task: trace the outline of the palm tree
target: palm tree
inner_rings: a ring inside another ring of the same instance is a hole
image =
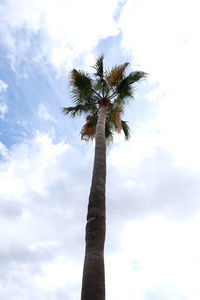
[[[121,119],[125,106],[130,99],[133,99],[134,93],[134,85],[146,76],[146,73],[139,71],[130,72],[127,76],[125,73],[129,63],[125,63],[121,65],[115,66],[110,70],[104,68],[104,59],[101,55],[97,60],[94,66],[94,72],[91,76],[86,72],[79,70],[73,69],[70,74],[71,95],[75,106],[62,108],[63,113],[72,117],[82,115],[86,115],[86,122],[81,131],[81,139],[88,141],[95,139],[95,152],[92,181],[89,198],[86,229],[86,244],[82,283],[81,300],[105,300],[104,252],[105,232],[106,227],[105,218],[105,194],[106,172],[106,142],[111,142],[113,139],[114,132],[120,133],[122,130],[127,141],[130,136],[130,130],[127,122]]]

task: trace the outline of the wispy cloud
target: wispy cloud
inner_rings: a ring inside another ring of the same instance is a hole
[[[198,32],[199,17],[198,16],[198,1],[194,0],[190,2],[186,1],[171,1],[166,2],[155,0],[149,2],[145,0],[135,2],[128,0],[124,6],[120,17],[119,24],[122,34],[122,40],[121,44],[124,49],[128,49],[134,58],[133,63],[137,62],[142,69],[149,73],[149,83],[157,84],[148,96],[148,99],[154,99],[154,114],[151,113],[151,122],[145,124],[149,131],[160,133],[160,138],[167,148],[176,155],[177,160],[183,164],[186,162],[191,166],[195,164],[200,168],[200,162],[198,154],[200,150],[199,134],[200,120],[198,113],[200,109],[198,81],[198,71],[200,67],[199,53],[200,51],[200,40]]]
[[[53,117],[48,111],[46,106],[42,103],[39,105],[38,114],[38,116],[44,120],[47,121],[51,121],[55,123],[56,123],[56,121]]]
[[[62,294],[61,300],[68,294],[78,296],[80,288],[83,245],[84,219],[92,167],[91,158],[92,148],[89,153],[65,143],[54,143],[51,138],[39,132],[34,138],[26,140],[22,143],[14,146],[9,150],[2,146],[4,158],[0,165],[1,202],[1,234],[6,235],[2,247],[2,282],[6,281],[10,288],[6,290],[10,300],[14,295],[20,298],[27,299],[38,295],[39,299],[48,299],[49,293],[54,297],[58,292]],[[196,274],[196,264],[192,261],[199,258],[199,244],[195,237],[199,220],[198,216],[191,218],[199,208],[198,195],[200,186],[196,174],[177,167],[170,156],[160,150],[155,153],[151,145],[144,150],[142,155],[136,152],[140,149],[137,141],[138,150],[133,142],[125,149],[119,144],[111,150],[108,159],[108,201],[107,205],[109,214],[108,222],[107,245],[107,285],[111,287],[118,286],[117,293],[115,288],[108,289],[108,295],[114,299],[120,299],[126,289],[127,296],[131,294],[140,299],[144,295],[159,294],[158,284],[165,291],[165,295],[169,295],[170,291],[169,284],[173,286],[172,294],[188,295],[191,290],[197,294],[197,283],[191,280],[191,274]],[[183,260],[186,262],[188,273],[181,277],[182,272],[180,267]],[[15,274],[16,282],[20,282],[18,289],[9,274]],[[15,266],[21,265],[22,261],[25,268],[12,269],[11,260]],[[172,268],[174,273],[173,277],[171,273]],[[69,269],[71,275],[69,279]],[[0,294],[4,295],[2,290]]]
[[[4,103],[0,103],[0,119],[4,119],[4,117],[6,113],[8,110],[8,106]]]
[[[56,2],[50,2],[46,0],[38,1],[32,0],[27,3],[25,0],[13,3],[12,1],[8,0],[0,4],[0,10],[2,18],[1,35],[1,41],[7,49],[14,67],[18,62],[29,59],[31,50],[31,59],[37,61],[50,63],[56,68],[61,68],[63,65],[72,67],[79,55],[82,55],[83,61],[87,61],[100,39],[120,33],[114,15],[119,0],[113,0],[108,2],[104,1],[95,1],[88,0],[83,3],[79,1],[64,1],[60,0]]]
[[[83,167],[85,159],[82,153],[62,142],[55,144],[50,137],[39,132],[36,137],[25,141],[9,150],[2,145],[2,153],[5,157],[0,163],[0,183],[2,188],[0,192],[1,204],[1,228],[0,233],[4,241],[0,248],[1,282],[7,282],[7,287],[0,288],[1,297],[7,294],[9,299],[19,298],[26,299],[38,295],[39,299],[47,299],[50,291],[52,296],[61,292],[61,288],[68,287],[63,296],[74,292],[76,286],[76,294],[79,294],[82,263],[81,255],[82,249],[82,237],[81,230],[83,219],[82,211],[85,205],[84,196],[87,192],[88,186],[79,175],[81,168],[85,175],[88,171]],[[73,227],[74,234],[72,234],[71,223],[78,220]],[[74,178],[79,181],[79,185],[74,185]],[[10,273],[15,277],[16,281],[11,278]],[[79,169],[75,168],[75,164],[79,165]],[[81,163],[76,159],[81,157]],[[23,263],[24,268],[18,267]],[[69,278],[69,270],[71,270]]]
[[[6,91],[8,87],[7,83],[6,83],[2,80],[0,78],[0,93],[5,92]]]
[[[8,87],[7,83],[6,83],[2,80],[0,78],[0,119],[4,119],[5,115],[8,110],[8,107],[6,103],[6,98],[5,100],[4,94],[6,91]]]

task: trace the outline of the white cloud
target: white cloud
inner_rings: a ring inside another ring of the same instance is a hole
[[[55,123],[56,123],[56,120],[51,115],[48,111],[46,106],[42,103],[39,105],[38,114],[38,116],[44,120],[47,121],[51,121]]]
[[[1,95],[2,93],[3,95],[4,91],[5,93],[8,87],[8,84],[4,82],[4,81],[0,79],[0,119],[4,119],[4,117],[6,113],[8,110],[8,106],[5,102],[4,96],[3,98]]]
[[[6,113],[8,110],[8,106],[4,103],[0,103],[0,119],[4,119],[4,117]]]
[[[6,294],[8,299],[29,299],[37,297],[37,299],[72,299],[80,293],[84,247],[84,227],[92,164],[92,149],[88,152],[83,149],[79,150],[62,142],[56,144],[46,135],[38,133],[37,136],[18,145],[13,146],[11,150],[1,146],[4,159],[0,164],[1,230],[2,241],[0,257],[1,267],[1,281],[7,284],[0,292],[2,299]],[[160,151],[155,154],[151,145],[143,151],[142,156],[134,150],[134,146],[131,142],[125,155],[119,143],[110,152],[108,159],[108,223],[106,261],[108,296],[112,299],[121,299],[125,289],[127,297],[131,294],[141,300],[144,295],[155,294],[159,292],[158,284],[167,295],[179,293],[185,297],[192,291],[195,300],[199,297],[196,281],[192,281],[192,277],[198,278],[199,243],[196,237],[199,220],[199,215],[191,219],[194,214],[194,209],[200,205],[190,197],[189,205],[193,211],[188,210],[188,190],[193,189],[196,183],[191,180],[192,174],[180,174],[167,156]],[[164,214],[170,217],[170,221],[161,217],[154,217],[155,214]],[[181,269],[183,262],[185,266],[185,275]],[[181,210],[181,221],[174,221],[180,219],[179,210]],[[170,273],[174,265],[174,274]]]
[[[9,150],[1,143],[3,159],[0,163],[0,181],[1,189],[0,193],[1,203],[0,234],[3,241],[0,246],[1,282],[5,283],[0,288],[0,296],[3,300],[6,296],[10,299],[58,299],[56,295],[62,293],[62,288],[68,287],[63,293],[63,297],[67,295],[71,296],[77,293],[81,279],[80,266],[82,267],[82,258],[80,261],[80,254],[83,250],[83,239],[81,228],[84,215],[85,201],[83,201],[88,190],[88,184],[79,180],[79,173],[83,172],[84,160],[84,155],[62,142],[55,144],[49,136],[39,133],[34,138],[14,146]],[[70,276],[60,283],[61,274],[68,274],[71,267]],[[77,186],[73,184],[76,177]],[[79,171],[75,166],[79,164]],[[82,162],[77,161],[79,156]],[[73,234],[71,226],[73,222]],[[75,219],[79,220],[74,224]],[[74,263],[70,260],[74,259]]]
[[[0,93],[5,92],[7,90],[8,86],[8,84],[4,82],[4,81],[0,79]]]
[[[59,68],[65,63],[71,68],[75,60],[80,54],[83,59],[83,63],[94,49],[100,39],[110,36],[117,35],[119,31],[117,24],[113,17],[119,0],[113,0],[108,2],[104,1],[96,1],[88,0],[84,2],[78,1],[62,1],[32,0],[28,2],[24,0],[16,1],[14,4],[12,0],[8,0],[0,5],[0,10],[2,18],[1,36],[1,40],[8,49],[14,64],[19,60],[28,58],[27,54],[31,47],[34,35],[38,35],[38,41],[39,47],[34,56],[35,61],[44,57],[47,61],[54,65],[54,67]]]
[[[1,195],[5,197],[14,197],[20,201],[26,200],[22,197],[28,192],[44,192],[45,186],[49,184],[51,180],[55,180],[55,177],[51,179],[48,175],[46,178],[46,172],[49,166],[49,160],[52,166],[55,164],[55,160],[57,156],[66,150],[68,146],[64,144],[53,145],[50,139],[45,135],[38,134],[35,139],[31,140],[26,143],[19,145],[13,146],[13,151],[9,155],[9,159],[7,163],[3,167],[0,172],[4,172],[0,179],[2,188],[1,191]],[[59,172],[55,175],[59,178]],[[10,185],[12,185],[12,189],[10,189]],[[21,162],[19,165],[19,160]]]
[[[200,167],[199,153],[200,149],[200,143],[198,138],[200,123],[199,113],[200,105],[199,100],[200,94],[198,86],[198,71],[200,67],[199,53],[200,51],[200,41],[198,30],[200,24],[198,14],[199,4],[197,0],[187,1],[164,1],[154,0],[150,2],[146,0],[136,1],[128,0],[124,6],[119,23],[122,33],[122,47],[130,51],[134,58],[134,62],[139,63],[137,67],[149,73],[149,83],[157,84],[147,97],[151,102],[154,98],[153,104],[155,108],[154,113],[150,115],[151,122],[146,122],[145,126],[152,132],[157,132],[157,139],[162,140],[164,147],[175,155],[178,164],[199,169]]]
[[[141,65],[146,71],[150,73],[153,79],[161,81],[168,90],[168,83],[176,85],[179,80],[183,78],[188,81],[191,79],[197,80],[195,76],[189,78],[185,76],[190,74],[186,73],[189,68],[197,71],[196,64],[199,64],[199,60],[196,60],[198,54],[200,45],[198,35],[198,25],[199,21],[198,14],[198,1],[194,0],[190,1],[171,0],[167,2],[156,0],[150,2],[146,0],[138,1],[127,0],[120,18],[120,26],[122,30],[123,37],[122,44],[126,49],[132,49],[137,63]],[[178,74],[176,72],[178,67],[180,68]]]
[[[157,216],[153,216],[144,220],[133,221],[127,224],[121,236],[121,250],[108,258],[108,270],[109,290],[114,291],[112,295],[113,299],[119,299],[126,298],[130,295],[136,299],[191,299],[198,300],[200,295],[198,279],[199,275],[199,257],[200,244],[197,238],[200,219],[199,213],[194,219],[182,222],[173,222]],[[120,272],[118,271],[120,266]],[[118,289],[115,288],[117,285]]]
[[[5,159],[7,156],[9,151],[8,150],[4,144],[0,142],[0,153]]]
[[[82,272],[82,264],[77,264],[73,262],[71,261],[73,260],[66,260],[66,257],[57,257],[56,260],[51,263],[47,263],[42,266],[42,274],[36,277],[39,286],[40,286],[46,290],[54,290],[57,288],[59,288],[72,285],[79,285],[80,283],[79,278],[79,274],[83,273]]]
[[[199,202],[200,184],[199,176],[200,172],[183,166],[177,166],[176,161],[170,153],[161,148],[156,148],[152,151],[147,145],[145,151],[139,155],[134,147],[134,143],[128,147],[114,147],[108,157],[109,164],[108,173],[108,186],[114,186],[117,181],[118,183],[117,187],[113,190],[108,189],[108,201],[109,214],[113,214],[113,218],[120,216],[119,222],[125,222],[130,219],[139,217],[142,218],[155,213],[166,216],[170,219],[180,220],[194,217],[196,212],[200,210]],[[148,149],[150,149],[148,154]]]

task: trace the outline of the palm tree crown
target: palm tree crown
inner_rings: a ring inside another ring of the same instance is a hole
[[[75,106],[62,108],[63,113],[72,117],[82,115],[86,115],[86,122],[81,131],[81,139],[88,141],[93,139],[95,136],[96,128],[98,117],[99,107],[103,104],[107,106],[107,111],[105,129],[105,137],[108,142],[112,141],[113,139],[114,132],[124,132],[125,138],[127,141],[130,137],[130,129],[126,121],[122,120],[121,117],[123,113],[125,105],[129,99],[134,98],[134,84],[138,82],[146,76],[145,72],[138,71],[130,72],[127,76],[125,73],[129,63],[125,63],[121,65],[115,66],[110,70],[104,68],[104,58],[102,54],[97,60],[96,63],[93,67],[95,72],[91,75],[84,71],[73,69],[70,74],[70,81],[72,97]]]

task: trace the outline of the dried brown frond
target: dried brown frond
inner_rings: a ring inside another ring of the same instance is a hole
[[[121,132],[122,128],[121,115],[123,111],[122,106],[121,108],[120,106],[116,108],[113,112],[111,116],[111,120],[114,124],[115,126],[115,130],[119,133]]]
[[[96,124],[95,124],[92,126],[88,126],[88,123],[87,123],[82,127],[81,134],[81,139],[85,141],[93,140],[95,136],[96,128]]]
[[[114,67],[111,71],[107,79],[108,83],[110,86],[114,86],[123,78],[125,69],[126,69],[129,64],[130,63],[124,63],[124,64]]]

